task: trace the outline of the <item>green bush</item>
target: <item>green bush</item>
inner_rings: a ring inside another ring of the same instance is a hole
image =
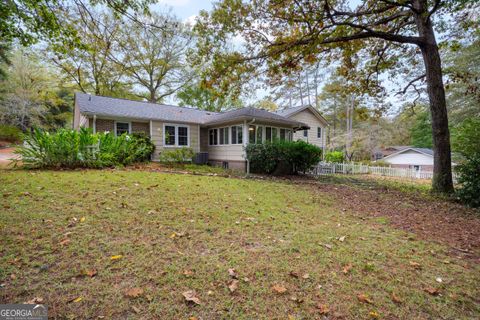
[[[176,163],[177,164],[182,163],[191,162],[193,157],[195,154],[192,148],[183,147],[181,148],[169,150],[163,150],[160,154],[160,161],[165,163],[172,164]]]
[[[322,153],[322,151],[319,147],[300,140],[298,141],[282,141],[268,142],[261,144],[251,144],[247,145],[246,150],[247,158],[250,164],[250,168],[252,172],[260,172],[270,174],[277,170],[280,166],[284,165],[291,171],[295,173],[301,172],[305,172],[320,161]]]
[[[457,127],[453,129],[452,140],[453,150],[461,155],[460,163],[455,169],[458,174],[458,183],[459,187],[456,191],[457,195],[463,203],[473,207],[480,207],[480,122],[480,118],[472,118],[464,121]]]
[[[330,151],[332,152],[327,152],[325,155],[325,160],[326,162],[335,163],[341,163],[345,161],[345,157],[343,152],[339,151]]]
[[[2,141],[6,141],[12,143],[18,143],[22,141],[22,131],[16,127],[15,126],[7,125],[0,125],[0,140]]]
[[[28,168],[97,168],[110,167],[120,165],[126,165],[137,162],[148,160],[154,150],[154,146],[148,137],[127,134],[117,137],[110,133],[99,133],[93,134],[89,129],[83,128],[80,131],[61,129],[54,133],[51,133],[37,129],[31,134],[24,136],[24,145],[17,148],[15,152],[21,156],[21,162]]]

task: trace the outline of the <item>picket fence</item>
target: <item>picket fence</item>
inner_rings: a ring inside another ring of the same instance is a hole
[[[402,168],[382,167],[351,163],[331,163],[321,162],[309,171],[309,174],[317,176],[319,175],[340,174],[350,175],[359,174],[368,174],[382,176],[416,179],[433,179],[433,172],[424,171],[406,168]]]

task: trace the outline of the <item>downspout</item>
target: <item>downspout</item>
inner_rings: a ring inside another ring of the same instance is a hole
[[[95,135],[96,131],[96,116],[94,113],[93,120],[93,132]]]

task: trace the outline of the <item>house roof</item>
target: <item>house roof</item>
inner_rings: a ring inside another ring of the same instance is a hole
[[[384,157],[382,160],[385,159],[387,159],[399,154],[403,153],[407,151],[412,150],[419,153],[432,157],[433,157],[433,150],[428,148],[423,148],[409,147],[405,147],[407,148],[400,149],[400,150],[389,155]]]
[[[328,121],[323,117],[317,109],[310,105],[304,105],[300,106],[289,108],[284,109],[276,111],[276,114],[289,118],[294,115],[304,110],[308,109],[321,121],[328,125]]]
[[[304,124],[265,110],[252,108],[243,108],[220,113],[196,109],[194,108],[152,103],[100,96],[81,93],[75,93],[75,104],[78,106],[80,113],[90,115],[148,120],[158,120],[172,122],[176,122],[193,123],[207,125],[217,124],[231,121],[248,120],[256,119],[295,127],[308,128],[308,126]]]
[[[81,93],[75,93],[75,103],[79,108],[81,113],[86,114],[90,114],[100,116],[112,116],[117,117],[150,120],[157,120],[192,123],[200,123],[205,122],[216,114],[215,112],[205,111],[192,108],[138,101],[100,96]]]
[[[211,125],[216,123],[227,122],[233,120],[256,120],[288,125],[291,126],[308,129],[310,127],[303,123],[289,119],[283,116],[261,109],[254,108],[250,107],[243,108],[237,109],[214,115],[206,124]]]

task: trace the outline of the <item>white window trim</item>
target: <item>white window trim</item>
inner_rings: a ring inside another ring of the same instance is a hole
[[[245,134],[244,129],[245,128],[244,124],[240,124],[238,125],[234,125],[229,127],[230,133],[230,144],[233,145],[244,145],[245,137],[244,138]],[[240,131],[237,131],[237,135],[236,138],[237,142],[235,143],[232,142],[233,135],[232,132],[232,128],[235,127],[239,127],[241,128]],[[242,132],[242,142],[239,143],[238,140],[238,132]]]
[[[175,148],[190,147],[191,132],[190,127],[189,125],[179,124],[168,123],[164,123],[163,126],[163,147],[168,148]],[[171,126],[175,128],[175,144],[173,145],[167,145],[166,142],[166,134],[165,127],[167,126]],[[178,144],[179,140],[178,128],[180,127],[186,127],[187,129],[187,145],[180,145]]]
[[[208,131],[208,146],[216,147],[220,146],[219,141],[219,128],[209,128]],[[217,130],[217,144],[210,144],[210,131],[214,131],[212,130]]]
[[[128,125],[128,134],[131,134],[132,130],[132,126],[131,121],[127,121],[115,120],[114,123],[114,133],[116,137],[117,135],[117,123],[127,123]],[[95,126],[96,127],[96,123]],[[96,128],[94,129],[96,130]]]
[[[217,135],[217,142],[218,142],[217,146],[221,146],[230,145],[231,139],[231,132],[230,127],[226,126],[228,127],[223,127],[215,128],[218,130]],[[225,143],[221,144],[220,141],[220,129],[223,129],[228,131],[228,143]]]

